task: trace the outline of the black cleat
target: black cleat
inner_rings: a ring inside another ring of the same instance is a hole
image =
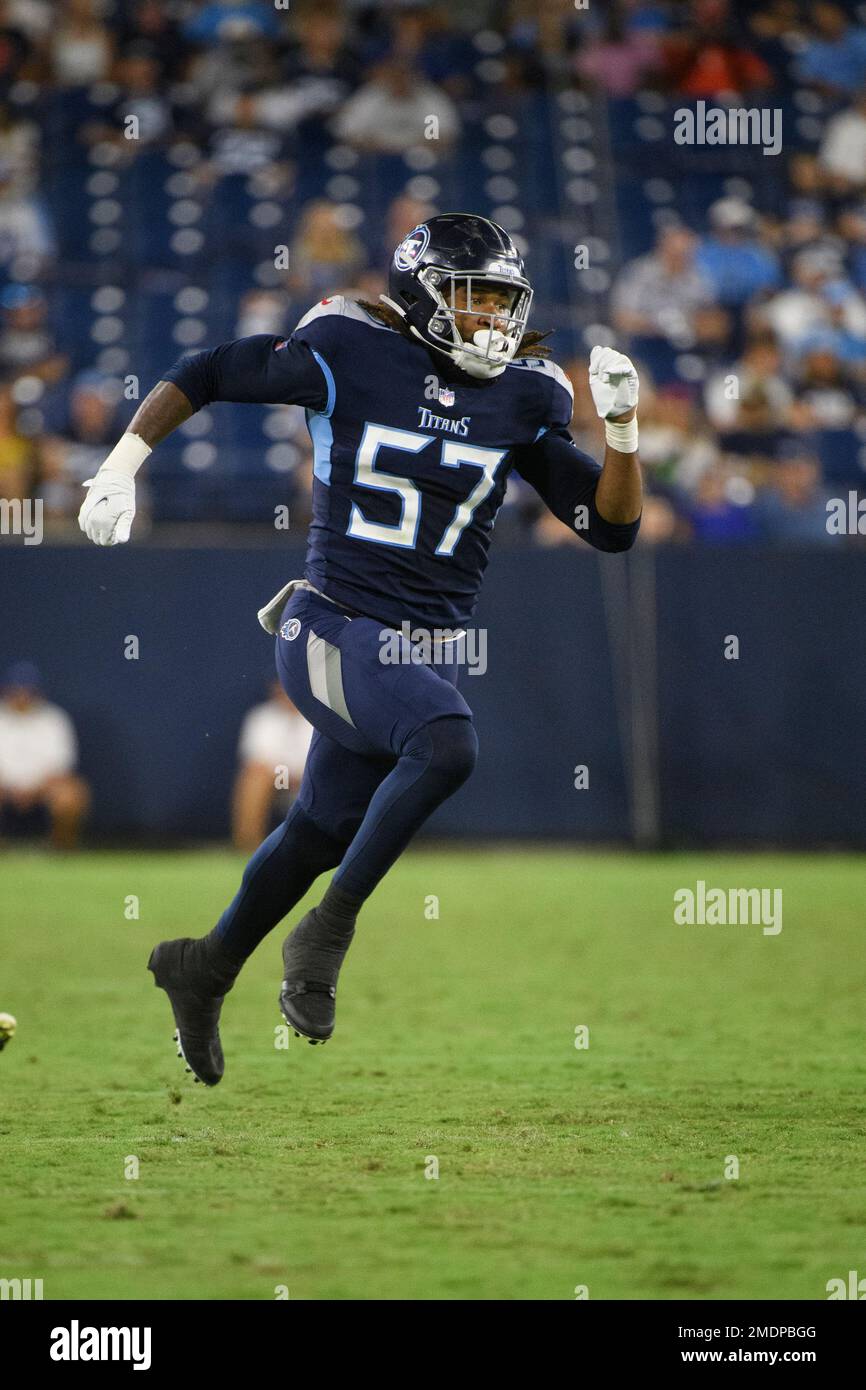
[[[295,1036],[304,1038],[313,1045],[326,1042],[333,1034],[335,1023],[335,1005],[336,987],[323,981],[291,979],[284,979],[280,996],[280,1007],[284,1018],[294,1031]]]
[[[179,1056],[186,1064],[186,1070],[192,1072],[194,1079],[212,1087],[220,1081],[224,1072],[224,1059],[218,1028],[224,996],[232,986],[238,968],[205,938],[200,939],[182,938],[161,943],[154,948],[148,962],[148,969],[153,973],[156,985],[166,991],[170,1001],[177,1029],[174,1036]]]
[[[322,904],[310,910],[285,940],[282,947],[284,974],[279,1002],[283,1016],[295,1033],[313,1044],[325,1043],[334,1033],[336,988],[339,973],[355,931],[354,913],[342,914],[337,910]],[[332,885],[325,897],[341,898]]]

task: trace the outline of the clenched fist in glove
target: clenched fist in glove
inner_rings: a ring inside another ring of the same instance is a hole
[[[636,369],[628,357],[612,348],[597,346],[590,352],[589,383],[597,413],[604,420],[606,443],[611,449],[624,454],[636,453],[638,449],[638,428],[635,416],[639,393],[639,379]]]
[[[89,489],[78,518],[80,528],[91,541],[102,546],[124,543],[129,540],[135,512],[135,490],[134,473],[152,450],[138,436],[126,433],[93,478],[83,484]]]
[[[589,373],[590,387],[598,416],[606,421],[625,414],[638,404],[639,380],[636,369],[628,357],[612,348],[597,346],[591,350]]]

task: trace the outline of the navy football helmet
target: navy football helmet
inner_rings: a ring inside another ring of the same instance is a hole
[[[451,359],[458,368],[478,378],[492,378],[501,374],[518,350],[528,322],[533,295],[521,255],[506,230],[489,220],[472,214],[446,214],[433,217],[410,232],[396,250],[390,268],[388,295],[380,298],[404,320],[413,335]],[[481,316],[489,325],[475,331],[469,341],[460,328],[469,316]],[[502,294],[502,308],[480,307],[479,303],[491,289]]]

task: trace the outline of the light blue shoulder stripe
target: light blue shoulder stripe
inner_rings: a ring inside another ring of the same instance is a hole
[[[326,485],[330,485],[331,473],[331,456],[333,444],[333,431],[330,420],[336,402],[336,383],[332,372],[326,361],[316,350],[312,348],[313,354],[325,377],[328,392],[326,406],[323,412],[307,411],[307,425],[313,445],[314,453],[314,476]]]
[[[324,414],[329,417],[333,413],[336,397],[336,385],[332,371],[323,357],[314,349],[312,349],[314,357],[322,370],[325,377],[328,389],[328,395],[327,402]]]

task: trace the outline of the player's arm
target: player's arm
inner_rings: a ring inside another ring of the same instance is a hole
[[[516,470],[534,487],[551,511],[565,524],[595,548],[607,551],[621,551],[631,547],[639,531],[642,497],[636,416],[639,382],[631,360],[611,349],[594,348],[590,360],[590,384],[597,412],[605,420],[606,447],[603,465],[575,446],[566,427],[560,423],[543,434],[538,441],[517,451]]]
[[[128,541],[135,512],[135,475],[154,447],[205,405],[215,401],[267,404],[294,403],[316,410],[324,409],[328,398],[328,386],[317,356],[307,343],[296,339],[283,340],[269,335],[254,335],[182,358],[164,376],[142,402],[123,436],[93,479],[87,481],[88,493],[79,515],[79,525],[89,539],[102,546]]]

